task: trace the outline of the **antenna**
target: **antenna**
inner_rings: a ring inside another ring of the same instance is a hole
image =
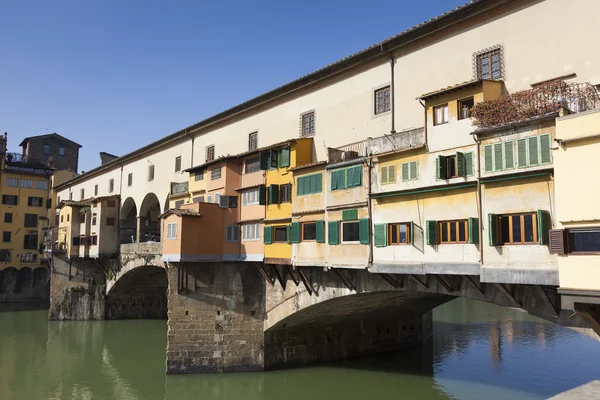
[[[45,134],[49,133],[48,132],[49,127],[44,127],[39,129],[44,130]]]

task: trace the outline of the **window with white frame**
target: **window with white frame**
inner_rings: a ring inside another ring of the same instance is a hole
[[[167,230],[167,239],[171,240],[175,240],[177,237],[177,223],[168,223]]]
[[[6,181],[6,186],[9,187],[18,187],[19,185],[19,179],[15,178],[7,178]]]
[[[358,243],[360,239],[359,233],[360,229],[359,222],[357,221],[353,221],[349,222],[342,222],[342,243]]]
[[[220,204],[220,194],[218,193],[216,193],[214,197],[215,201],[216,204]]]
[[[236,225],[228,225],[226,231],[226,241],[229,242],[238,242],[239,240],[239,227]]]
[[[253,241],[260,240],[260,224],[256,223],[257,224],[247,224],[242,226],[242,240],[245,241]]]
[[[250,205],[259,204],[259,188],[256,188],[242,193],[242,205],[245,206]]]

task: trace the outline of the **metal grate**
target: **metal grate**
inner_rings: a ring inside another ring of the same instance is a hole
[[[315,110],[301,114],[300,121],[300,134],[302,137],[311,136],[315,134]]]
[[[504,53],[502,45],[496,45],[474,53],[472,61],[473,65],[473,75],[475,79],[500,80],[505,80],[504,71]]]
[[[376,114],[381,114],[390,111],[391,105],[390,86],[386,86],[386,87],[379,89],[374,92],[374,105],[375,103],[374,112]]]

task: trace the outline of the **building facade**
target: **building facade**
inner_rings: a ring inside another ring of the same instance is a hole
[[[57,170],[69,170],[74,172],[78,172],[78,160],[79,150],[82,146],[56,133],[42,135],[29,137],[26,137],[19,145],[22,149],[23,156],[33,162],[41,162]]]

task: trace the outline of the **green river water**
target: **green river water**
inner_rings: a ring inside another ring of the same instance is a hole
[[[206,400],[322,400],[439,399],[543,399],[600,377],[600,343],[573,331],[541,320],[518,311],[469,300],[458,299],[434,309],[434,336],[424,348],[296,369],[259,373],[165,376],[166,321],[142,320],[90,322],[48,322],[46,310],[33,311],[8,309],[0,309],[0,400],[56,399],[181,400],[199,399]]]

